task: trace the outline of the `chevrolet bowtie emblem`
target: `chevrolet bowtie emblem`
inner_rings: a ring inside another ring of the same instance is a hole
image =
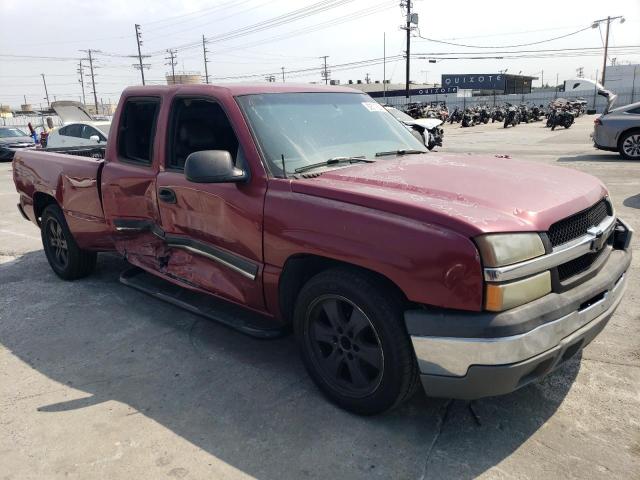
[[[604,235],[604,231],[599,227],[592,227],[587,230],[587,233],[593,236],[594,238],[591,243],[590,248],[591,251],[596,252],[602,249],[607,240]]]

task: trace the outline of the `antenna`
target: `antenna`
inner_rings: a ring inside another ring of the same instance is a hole
[[[288,178],[287,175],[286,171],[285,162],[284,154],[281,154],[282,165],[283,175],[286,180]]]

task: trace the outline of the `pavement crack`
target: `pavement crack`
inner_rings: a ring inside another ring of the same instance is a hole
[[[590,358],[582,356],[582,361],[587,361],[612,365],[621,366],[625,366],[629,367],[640,368],[640,365],[636,364],[628,363],[624,363],[608,361],[594,358]]]
[[[439,418],[437,425],[436,432],[431,442],[427,451],[423,468],[422,474],[419,480],[424,480],[427,478],[428,470],[428,465],[432,455],[434,449],[441,434],[449,414],[450,408],[454,401],[453,399],[449,399],[441,409],[442,413]]]

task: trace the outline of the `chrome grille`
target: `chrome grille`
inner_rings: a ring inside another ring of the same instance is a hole
[[[561,282],[573,276],[588,270],[591,266],[607,248],[604,248],[599,251],[583,255],[575,259],[558,266],[558,275]]]
[[[611,208],[607,200],[603,199],[591,207],[578,213],[557,222],[550,227],[548,233],[549,239],[553,247],[563,244],[580,237],[586,234],[588,229],[601,223],[607,216],[611,214]]]

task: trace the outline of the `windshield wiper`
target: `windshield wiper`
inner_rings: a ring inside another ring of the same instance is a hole
[[[391,155],[401,155],[416,154],[420,154],[427,153],[427,151],[425,151],[409,149],[403,150],[405,149],[398,149],[400,150],[388,151],[378,152],[374,155],[377,157]]]
[[[333,165],[344,163],[354,163],[363,162],[368,163],[375,162],[375,160],[367,159],[363,156],[342,156],[338,157],[333,157],[323,162],[308,165],[301,167],[295,169],[295,173],[300,173],[317,168]]]

